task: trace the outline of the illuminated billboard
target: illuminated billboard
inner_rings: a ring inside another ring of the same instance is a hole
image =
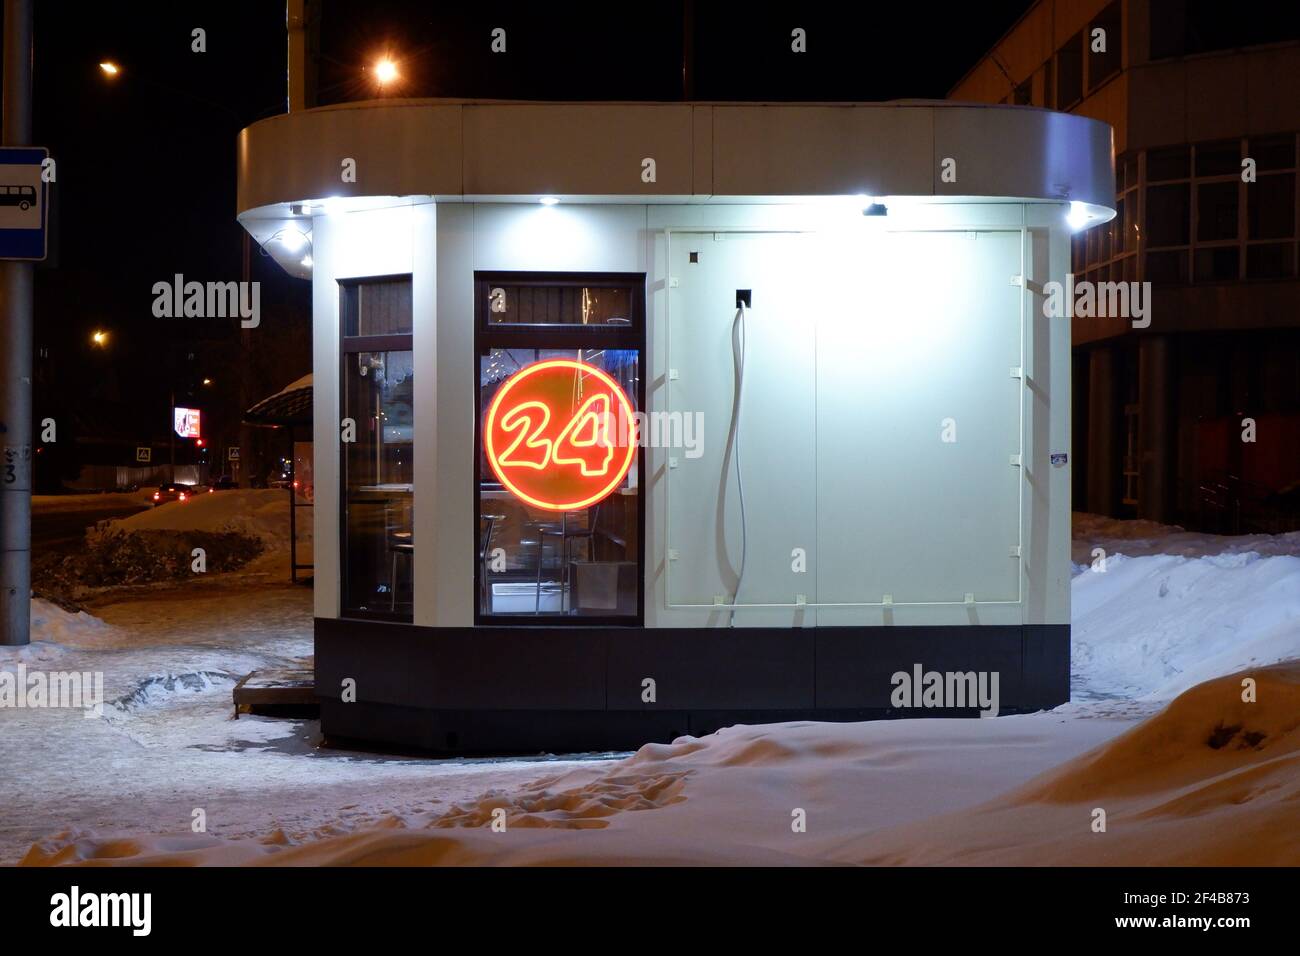
[[[179,437],[186,438],[201,438],[201,413],[199,409],[179,407],[174,407],[173,411],[174,421],[174,430]]]

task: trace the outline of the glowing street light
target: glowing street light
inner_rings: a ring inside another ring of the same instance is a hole
[[[373,71],[377,81],[382,87],[394,81],[398,78],[398,70],[396,65],[389,57],[385,57],[376,62]]]
[[[201,383],[205,386],[209,386],[213,384],[212,379],[208,378],[204,378]]]
[[[109,336],[108,332],[103,330],[95,330],[92,334],[91,339],[94,346],[102,348],[107,346]]]
[[[99,65],[102,72],[109,77],[115,77],[121,72],[120,67],[115,63],[111,61],[102,61]]]

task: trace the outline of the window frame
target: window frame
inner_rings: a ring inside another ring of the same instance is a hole
[[[350,359],[358,353],[382,351],[411,351],[414,356],[414,285],[412,272],[350,277],[336,280],[339,290],[339,322],[338,406],[341,412],[345,409],[347,372]],[[347,335],[353,306],[348,301],[348,292],[366,284],[402,280],[410,285],[412,297],[411,307],[412,329],[410,333],[389,333],[377,335]],[[337,506],[339,561],[338,580],[338,603],[340,619],[379,621],[397,624],[414,624],[414,606],[409,616],[402,613],[348,608],[347,551],[348,468],[346,449],[340,441],[338,456],[338,502]],[[412,490],[412,509],[417,504]]]
[[[646,412],[646,281],[646,273],[518,271],[474,271],[474,327],[472,360],[474,367],[474,442],[471,460],[474,516],[481,516],[483,507],[480,469],[484,409],[478,371],[483,357],[493,348],[575,349],[600,348],[637,351],[638,377],[635,400],[637,411]],[[488,299],[492,285],[524,285],[538,287],[584,287],[629,288],[633,312],[627,325],[576,325],[565,323],[491,324]],[[646,592],[646,497],[648,492],[645,447],[637,447],[635,466],[637,470],[637,547],[636,552],[637,606],[635,615],[485,614],[480,597],[483,587],[481,562],[475,559],[472,596],[474,626],[533,627],[644,627]],[[477,555],[480,549],[479,522],[473,521],[472,555]]]
[[[1147,149],[1140,152],[1141,237],[1138,277],[1145,280],[1148,273],[1146,256],[1150,253],[1175,253],[1183,256],[1187,279],[1178,285],[1212,285],[1235,282],[1293,281],[1300,275],[1300,142],[1296,142],[1291,166],[1257,170],[1255,183],[1246,183],[1241,179],[1240,170],[1225,173],[1197,174],[1198,150],[1220,147],[1226,142],[1237,143],[1239,160],[1251,156],[1250,140],[1291,137],[1295,140],[1297,134],[1292,132],[1228,138],[1185,144],[1188,150],[1188,168],[1182,176],[1152,182],[1147,176]],[[1292,233],[1290,237],[1251,238],[1249,231],[1249,213],[1252,189],[1265,176],[1294,176],[1292,203]],[[1152,246],[1147,237],[1147,191],[1150,186],[1183,185],[1188,188],[1188,242],[1170,245]],[[1199,240],[1200,187],[1215,183],[1234,183],[1237,190],[1237,234],[1234,239]],[[1291,275],[1272,277],[1251,277],[1249,269],[1249,255],[1251,247],[1278,246],[1288,250],[1291,260]],[[1197,252],[1233,248],[1237,254],[1237,275],[1231,278],[1197,278]]]

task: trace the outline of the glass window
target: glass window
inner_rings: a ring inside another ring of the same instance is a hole
[[[1136,197],[1136,193],[1118,199],[1115,223],[1116,232],[1114,245],[1117,254],[1133,251],[1135,245],[1131,234],[1132,230],[1132,224],[1133,202],[1131,197]]]
[[[345,336],[408,334],[412,332],[411,280],[399,277],[370,280],[343,284],[342,312]]]
[[[346,423],[341,459],[341,599],[344,615],[383,617],[410,622],[413,610],[413,384],[413,352],[411,346],[411,286],[408,278],[347,282],[341,289],[341,310],[345,334],[342,361],[341,407]]]
[[[1088,85],[1089,91],[1094,90],[1110,77],[1119,72],[1121,64],[1122,48],[1122,21],[1120,0],[1115,0],[1098,15],[1089,25],[1088,32],[1089,66]],[[1094,30],[1104,30],[1104,38],[1105,50],[1101,52],[1094,51]]]
[[[1147,242],[1150,247],[1184,245],[1189,242],[1189,218],[1190,214],[1189,187],[1185,184],[1149,186],[1146,193]]]
[[[1280,136],[1268,137],[1254,137],[1249,140],[1247,156],[1256,160],[1257,170],[1263,171],[1295,168],[1295,136],[1289,133]]]
[[[1205,281],[1236,280],[1239,276],[1239,245],[1222,247],[1200,248],[1195,251],[1195,277],[1198,282]]]
[[[1249,239],[1291,238],[1295,236],[1295,173],[1262,175],[1255,182],[1246,184]]]
[[[1197,241],[1231,240],[1238,238],[1238,182],[1199,183],[1197,189]]]
[[[579,623],[634,623],[642,617],[642,538],[643,512],[639,411],[642,405],[641,358],[644,346],[644,277],[553,278],[541,274],[503,278],[480,274],[476,283],[480,322],[478,327],[477,566],[477,618],[525,624],[556,617]],[[504,310],[493,313],[493,302],[505,294]]]
[[[1190,151],[1187,145],[1169,148],[1149,151],[1147,155],[1147,166],[1146,173],[1148,182],[1155,182],[1188,178],[1190,169]]]
[[[1221,0],[1150,0],[1150,55],[1153,60],[1279,42],[1300,37],[1300,19],[1282,18],[1242,16],[1238,6]]]
[[[1295,246],[1291,243],[1268,243],[1247,245],[1247,278],[1254,279],[1287,278],[1295,275]]]
[[[1057,86],[1056,109],[1069,109],[1083,97],[1083,68],[1082,64],[1083,32],[1079,31],[1057,52],[1057,63],[1056,78]]]
[[[553,284],[523,285],[496,285],[488,290],[488,322],[493,325],[627,325],[631,322],[632,291],[625,287],[584,286],[558,282]]]
[[[1147,252],[1144,280],[1162,283],[1186,283],[1188,279],[1187,253],[1184,249],[1177,251]]]
[[[1120,174],[1125,188],[1131,188],[1138,185],[1138,157],[1137,153],[1128,153],[1119,160]]]
[[[1241,169],[1240,143],[1237,139],[1219,142],[1198,144],[1196,148],[1195,170],[1197,177],[1225,175],[1240,175]]]
[[[1014,91],[1014,103],[1017,105],[1030,105],[1032,102],[1032,77],[1017,85]]]

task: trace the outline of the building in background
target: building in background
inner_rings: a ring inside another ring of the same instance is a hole
[[[1150,325],[1139,329],[1120,317],[1074,319],[1074,507],[1106,515],[1148,518],[1219,531],[1279,530],[1300,527],[1300,283],[1297,279],[1297,132],[1300,128],[1300,24],[1228,3],[1161,0],[1039,0],[949,93],[951,99],[1049,107],[1106,121],[1114,130],[1118,215],[1111,223],[1076,236],[1072,270],[1080,280],[1152,282]],[[1243,182],[1243,164],[1254,159],[1255,182]],[[1243,441],[1247,418],[1255,420],[1255,442]]]

